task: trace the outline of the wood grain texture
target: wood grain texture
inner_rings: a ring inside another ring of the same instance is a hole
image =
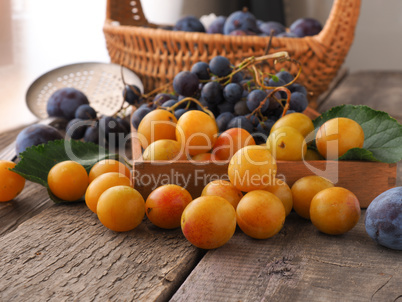
[[[203,252],[190,244],[183,236],[180,229],[166,231],[153,227],[149,222],[144,222],[133,231],[122,233],[113,232],[104,227],[93,213],[83,204],[54,206],[22,224],[15,231],[0,238],[0,301],[160,301],[169,299],[198,261]]]
[[[19,224],[20,224],[54,204],[48,197],[47,191],[41,186],[31,182],[27,181],[26,182],[24,189],[14,200],[7,202],[0,202],[0,236],[10,232],[17,228]],[[0,151],[14,141],[16,137],[22,128],[16,129],[0,134]]]
[[[402,296],[402,273],[402,253],[379,246],[366,234],[363,222],[365,213],[363,212],[359,224],[348,233],[338,236],[331,236],[321,233],[309,222],[292,213],[288,217],[280,233],[266,240],[254,240],[238,230],[230,241],[222,247],[208,252],[170,301],[297,301],[301,302],[322,301],[395,301]]]
[[[285,181],[290,187],[297,180],[308,175],[318,175],[329,179],[337,186],[344,187],[352,191],[358,198],[362,208],[366,208],[375,197],[381,193],[395,186],[397,168],[396,164],[390,164],[369,162],[349,161],[277,161],[278,168],[277,177]],[[224,161],[208,162],[182,161],[171,162],[150,162],[135,162],[134,187],[146,198],[152,190],[161,185],[172,183],[185,187],[191,193],[194,198],[200,196],[204,186],[213,180],[220,179],[229,180],[227,173],[229,163]]]
[[[398,71],[386,71],[382,72],[357,72],[348,75],[332,93],[320,106],[318,110],[323,112],[335,106],[344,104],[365,105],[377,110],[381,110],[386,112],[401,122],[402,122],[402,108],[401,104],[402,96],[402,72]]]

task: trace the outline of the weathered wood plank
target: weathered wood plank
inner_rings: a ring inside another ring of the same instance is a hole
[[[54,204],[49,198],[46,189],[37,184],[27,181],[24,189],[18,197],[11,201],[0,203],[0,237],[16,229],[20,224],[43,211]]]
[[[207,253],[170,301],[320,301],[394,301],[402,296],[402,260],[402,253],[379,246],[366,234],[364,227],[364,211],[359,224],[350,232],[340,236],[330,236],[318,232],[312,224],[293,213],[288,217],[283,230],[275,236],[266,240],[255,240],[248,237],[239,230],[227,244],[220,248]]]
[[[323,112],[335,106],[343,104],[367,105],[374,109],[385,111],[401,122],[402,120],[402,72],[395,71],[373,72],[356,72],[348,75],[324,102],[320,104],[318,111]]]
[[[23,223],[15,231],[0,238],[0,301],[156,301],[169,299],[202,256],[204,252],[192,246],[183,236],[180,229],[165,231],[152,226],[149,222],[144,222],[133,231],[122,233],[113,232],[104,227],[93,213],[83,203],[74,205],[55,205]]]
[[[16,228],[23,222],[39,213],[53,204],[48,197],[46,190],[42,187],[36,184],[27,181],[24,189],[18,197],[12,201],[0,203],[0,236],[10,232]],[[0,151],[14,141],[17,135],[21,131],[21,127],[13,130],[0,134]]]

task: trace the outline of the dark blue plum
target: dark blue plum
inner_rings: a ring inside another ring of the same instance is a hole
[[[223,34],[223,30],[224,24],[227,18],[226,16],[217,16],[213,21],[208,27],[206,31],[207,33],[214,34]]]
[[[232,112],[223,112],[217,116],[216,121],[220,133],[221,133],[227,130],[227,126],[230,121],[235,117]]]
[[[284,32],[277,35],[277,37],[293,38],[298,38],[298,36],[290,32]]]
[[[223,96],[222,87],[219,83],[215,82],[207,82],[203,87],[201,91],[201,96],[203,100],[210,104],[217,105],[223,102],[224,100]]]
[[[322,30],[322,26],[320,22],[318,20],[311,18],[301,18],[293,22],[289,28],[290,33],[292,33],[298,37],[302,37],[309,36],[317,35]]]
[[[230,14],[226,21],[224,25],[223,32],[226,36],[235,30],[237,30],[250,31],[256,33],[260,33],[260,31],[257,25],[257,20],[253,14],[245,10],[241,11],[237,11]]]
[[[291,94],[291,96],[289,104],[289,109],[293,110],[296,112],[302,112],[306,109],[308,105],[308,101],[307,96],[300,92],[295,92]]]
[[[376,197],[369,205],[366,211],[365,220],[365,229],[369,236],[377,243],[391,249],[402,250],[402,187],[400,186],[388,190]]]
[[[47,142],[64,138],[62,134],[58,130],[51,126],[47,125],[38,124],[34,124],[25,128],[17,135],[16,142],[16,151],[17,155],[22,152],[27,148],[38,145],[47,143]]]
[[[286,27],[280,23],[275,21],[267,21],[269,22],[265,22],[259,25],[259,28],[261,32],[269,36],[271,35],[271,31],[273,32],[273,36],[276,36],[281,33],[286,32]]]
[[[230,83],[226,85],[223,90],[223,96],[226,101],[230,103],[234,104],[241,100],[243,93],[243,87],[236,83]]]
[[[211,59],[209,63],[209,65],[211,72],[215,75],[219,77],[223,77],[229,75],[232,71],[232,67],[230,62],[228,58],[221,56],[218,55]]]
[[[173,30],[177,31],[196,32],[206,32],[205,28],[201,22],[196,17],[192,16],[185,16],[178,20],[175,24],[173,28]]]
[[[131,117],[131,123],[134,128],[137,129],[141,121],[145,116],[147,114],[152,111],[150,108],[146,107],[141,107],[134,111],[134,112]]]
[[[123,90],[123,95],[124,99],[128,104],[132,105],[136,105],[138,104],[141,97],[141,92],[139,88],[135,85],[125,85],[124,89]]]
[[[228,34],[230,36],[246,36],[255,35],[255,33],[250,31],[240,30],[242,29],[238,29],[233,31]]]
[[[269,99],[266,99],[267,98],[267,94],[266,92],[262,90],[257,89],[252,91],[251,91],[247,97],[247,105],[248,109],[252,112],[259,107],[261,103],[265,98],[266,100],[259,111],[263,112],[268,109],[269,105]]]
[[[191,72],[192,72],[197,75],[198,79],[201,80],[209,80],[210,78],[210,69],[208,64],[204,62],[198,62],[192,65]]]
[[[81,119],[83,120],[96,119],[97,115],[97,114],[94,108],[89,105],[85,104],[78,107],[75,113],[75,118]]]
[[[234,117],[229,123],[228,122],[227,129],[236,128],[242,128],[249,132],[249,133],[253,133],[253,128],[254,128],[250,120],[249,120],[244,116],[236,116],[238,117]]]
[[[173,87],[176,93],[183,96],[190,97],[194,95],[198,89],[199,85],[199,80],[196,74],[189,71],[181,71],[174,77],[173,82]]]
[[[61,117],[70,120],[75,117],[75,112],[79,106],[86,104],[89,105],[88,99],[84,93],[77,89],[70,87],[67,87],[56,90],[49,98],[47,104],[47,112],[50,117]]]

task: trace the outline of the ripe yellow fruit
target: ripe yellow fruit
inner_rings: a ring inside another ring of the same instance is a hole
[[[0,160],[0,202],[4,202],[9,201],[13,199],[18,196],[23,189],[25,185],[25,178],[14,172],[9,170],[15,167],[15,163],[10,161]]]
[[[364,143],[364,132],[361,126],[353,120],[348,118],[334,118],[324,123],[319,129],[316,135],[316,145],[319,152],[324,158],[332,160],[336,159],[345,154],[349,150],[353,148],[362,148]]]

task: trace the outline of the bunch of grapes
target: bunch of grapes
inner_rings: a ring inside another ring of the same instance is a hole
[[[190,71],[182,71],[175,76],[172,85],[174,90],[170,93],[159,93],[147,103],[143,104],[133,113],[131,121],[133,127],[137,129],[143,117],[156,108],[163,108],[172,111],[178,120],[186,111],[207,109],[214,114],[220,133],[232,128],[243,128],[253,135],[257,142],[264,142],[275,122],[283,115],[295,112],[303,112],[308,105],[307,92],[305,87],[295,82],[298,78],[283,69],[275,74],[264,73],[256,67],[260,59],[248,58],[238,66],[234,66],[226,57],[217,55],[208,62],[197,62],[192,66]]]

